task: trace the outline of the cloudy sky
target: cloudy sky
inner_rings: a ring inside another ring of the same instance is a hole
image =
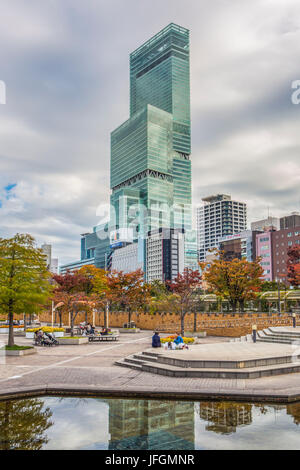
[[[96,213],[98,205],[109,201],[110,132],[129,117],[129,53],[171,21],[191,29],[191,78],[193,201],[196,207],[203,197],[217,192],[230,193],[234,199],[248,203],[248,222],[268,215],[279,216],[300,209],[300,106],[291,103],[292,82],[300,78],[300,1],[295,0],[165,0],[31,0],[1,0],[0,47],[0,78],[7,86],[7,104],[0,106],[0,237],[10,236],[17,232],[31,232],[39,243],[50,242],[61,263],[80,258],[80,234],[89,230],[99,221]]]

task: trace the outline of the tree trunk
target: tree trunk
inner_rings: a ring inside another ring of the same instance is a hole
[[[232,308],[232,312],[235,313],[236,313],[237,305],[237,301],[235,300],[234,300],[230,301],[230,303]]]
[[[73,310],[72,310],[70,314],[70,321],[71,325],[70,325],[71,327],[70,332],[70,336],[73,337],[74,335],[74,325]]]
[[[131,309],[129,306],[128,315],[128,322],[130,328],[131,318]]]
[[[9,347],[13,347],[14,345],[14,338],[13,319],[13,303],[10,299],[9,304],[9,314],[8,312],[9,328],[8,345]]]
[[[26,319],[26,315],[24,312],[23,316],[24,328],[25,333],[26,332],[27,326]]]
[[[194,326],[193,331],[196,332],[197,330],[197,312],[194,312]]]
[[[183,338],[184,334],[184,327],[185,313],[183,312],[182,311],[180,316],[181,324],[181,335]]]
[[[241,313],[244,313],[244,299],[239,301],[240,309]]]

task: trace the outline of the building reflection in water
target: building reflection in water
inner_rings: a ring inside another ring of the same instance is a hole
[[[208,422],[207,426],[204,428],[208,431],[223,434],[227,434],[234,433],[238,427],[248,425],[252,423],[252,405],[246,403],[244,404],[227,402],[201,402],[199,405],[199,415],[201,419]]]
[[[140,400],[111,400],[109,403],[109,430],[110,436],[109,449],[114,450],[137,449],[145,450],[149,449],[174,450],[194,450],[194,403],[186,402],[171,402]]]

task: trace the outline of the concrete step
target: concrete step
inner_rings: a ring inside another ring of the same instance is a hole
[[[295,340],[281,339],[277,339],[265,337],[257,337],[257,342],[266,342],[270,343],[285,344],[293,344]]]
[[[147,361],[145,361],[139,360],[134,358],[133,356],[130,356],[123,359],[125,360],[123,361],[134,364],[141,365]]]
[[[280,335],[296,337],[300,339],[300,332],[295,331],[291,330],[287,330],[285,331],[279,328],[280,329],[277,329],[273,327],[270,327],[262,331],[272,332],[270,333],[274,334],[278,334]]]
[[[155,364],[148,362],[142,362],[139,364],[122,360],[118,360],[115,364],[120,366],[151,373],[168,376],[175,377],[206,378],[246,379],[251,379],[270,376],[300,372],[300,363],[280,364],[243,369],[199,368],[185,368],[173,366],[165,364]]]
[[[124,359],[122,359],[117,361],[116,360],[115,365],[122,367],[132,368],[131,369],[142,371],[142,366],[138,364],[135,364],[127,362],[126,363]]]
[[[150,362],[154,362],[156,363],[158,359],[158,357],[151,356],[147,356],[143,354],[135,354],[132,356],[136,359],[138,359],[142,361],[146,361],[145,360]]]

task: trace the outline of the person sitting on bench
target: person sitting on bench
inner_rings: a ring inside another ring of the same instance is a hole
[[[108,328],[105,327],[104,326],[100,332],[100,333],[103,337],[103,335],[108,335]]]
[[[152,337],[152,347],[161,347],[161,343],[159,333],[156,331],[155,331],[153,336]]]

